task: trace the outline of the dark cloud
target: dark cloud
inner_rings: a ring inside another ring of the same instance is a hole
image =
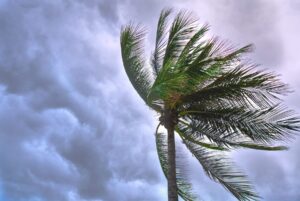
[[[299,144],[299,140],[295,141],[297,142],[292,143],[291,149],[286,152],[276,152],[248,151],[240,151],[239,153],[235,153],[235,157],[237,161],[241,164],[252,180],[255,181],[256,188],[262,197],[266,200],[282,201],[297,200],[300,198],[300,194],[296,189],[300,188],[298,180],[299,175],[296,169],[299,165],[298,155],[299,151],[297,144]]]
[[[278,25],[280,20],[279,12],[281,5],[276,1],[271,2],[259,0],[247,1],[222,0],[220,1],[187,1],[189,2],[180,1],[179,5],[192,10],[196,13],[203,22],[208,22],[211,26],[212,33],[222,38],[230,41],[237,45],[245,45],[251,43],[255,44],[256,50],[252,57],[257,62],[272,67],[277,67],[282,64],[284,53],[282,45],[282,39]]]
[[[252,1],[242,1],[238,3],[234,1],[228,1],[217,5],[217,13],[225,13],[222,15],[218,15],[221,23],[226,24],[226,28],[224,25],[223,27],[228,29],[235,34],[229,37],[241,39],[237,42],[241,42],[254,43],[256,47],[255,60],[261,63],[262,62],[266,65],[273,66],[277,66],[281,64],[283,55],[282,46],[282,40],[277,26],[279,18],[278,13],[278,5],[275,3],[267,2],[265,1],[256,0]]]
[[[0,1],[0,162],[0,200],[11,201],[34,200],[60,201],[87,200],[149,201],[166,199],[166,184],[157,159],[154,137],[154,114],[147,109],[131,86],[122,67],[119,45],[119,31],[121,25],[132,20],[143,22],[149,30],[149,37],[145,45],[149,46],[154,37],[157,18],[161,9],[166,6],[193,9],[200,19],[212,23],[212,33],[242,44],[252,42],[256,44],[257,53],[252,57],[267,65],[282,66],[292,66],[294,60],[286,53],[295,52],[295,41],[298,34],[294,34],[292,39],[281,34],[281,23],[299,19],[295,8],[298,4],[293,1],[285,7],[281,7],[279,1],[273,4],[263,1],[214,1],[210,2],[190,1],[121,1],[117,0],[67,1]],[[237,160],[250,176],[260,193],[268,200],[298,200],[299,177],[298,140],[289,152],[277,155],[271,155],[258,152],[244,152],[236,156]],[[190,176],[203,199],[212,200],[233,200],[232,196],[205,176],[200,166],[192,157],[187,157],[191,161]],[[293,69],[284,78],[295,86],[299,86]],[[282,13],[284,9],[294,11],[287,18],[283,18]],[[291,28],[289,32],[298,33],[299,29]],[[294,99],[289,101],[300,107]],[[295,27],[287,23],[286,28]]]
[[[112,27],[118,25],[118,16],[112,5],[96,1],[86,3],[66,1],[41,2],[37,1],[29,1],[21,3],[7,2],[1,5],[1,15],[0,80],[1,85],[0,130],[0,157],[1,163],[0,167],[1,189],[5,200],[121,200],[120,195],[124,200],[155,200],[159,200],[160,171],[152,162],[158,163],[155,153],[150,147],[154,146],[152,119],[146,117],[141,102],[134,103],[135,93],[120,70],[119,42],[112,31]],[[139,194],[146,189],[159,193]],[[152,141],[146,140],[147,134],[152,137]],[[146,167],[140,168],[141,161]],[[125,190],[127,183],[131,188]]]

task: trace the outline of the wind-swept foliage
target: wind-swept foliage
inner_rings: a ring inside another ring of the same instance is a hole
[[[143,45],[142,43],[144,39],[145,34],[145,30],[139,25],[136,26],[131,24],[122,29],[121,34],[121,46],[123,62],[126,72],[132,84],[141,97],[146,103],[147,99],[147,96],[150,90],[151,82],[149,73],[146,68],[144,68],[145,63],[143,56]]]
[[[191,142],[184,140],[184,142],[193,155],[195,156],[202,166],[205,172],[209,177],[215,181],[220,183],[229,191],[239,200],[243,200],[247,201],[256,200],[259,198],[256,193],[252,189],[252,187],[247,179],[240,171],[236,169],[234,164],[222,153],[214,151],[208,150],[200,146],[197,146]]]
[[[168,18],[170,15],[172,11],[171,9],[166,9],[161,12],[158,23],[157,28],[156,38],[155,49],[153,54],[152,63],[153,70],[156,76],[157,76],[158,73],[162,66],[163,58],[164,60],[165,51],[167,43],[167,39],[166,35],[168,34],[167,30],[168,22]]]
[[[252,51],[252,44],[237,48],[215,37],[210,37],[206,35],[209,29],[208,25],[199,26],[196,18],[189,12],[181,11],[174,16],[173,21],[169,21],[173,13],[171,9],[166,9],[161,12],[157,27],[155,46],[151,59],[151,67],[145,64],[143,56],[142,41],[145,35],[144,29],[137,25],[130,24],[121,30],[121,43],[122,57],[125,69],[131,83],[148,106],[160,113],[159,124],[156,131],[156,142],[160,163],[164,173],[169,181],[168,171],[176,171],[177,193],[185,200],[191,201],[196,200],[192,186],[179,166],[171,168],[168,158],[174,157],[168,148],[168,137],[164,132],[159,132],[159,126],[164,126],[168,131],[168,135],[176,133],[186,147],[199,162],[208,176],[213,180],[221,184],[240,201],[254,201],[260,198],[246,177],[240,171],[236,169],[234,163],[230,161],[226,152],[238,148],[247,148],[272,151],[284,150],[288,147],[275,145],[280,141],[284,141],[292,138],[294,133],[300,129],[299,119],[295,113],[282,104],[281,96],[289,92],[287,85],[281,82],[276,74],[262,70],[258,66],[251,63],[245,58],[245,54]]]

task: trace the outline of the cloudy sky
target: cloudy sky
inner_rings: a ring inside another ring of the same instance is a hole
[[[120,55],[119,36],[121,25],[133,20],[144,24],[148,29],[148,38],[145,45],[150,48],[154,37],[156,22],[161,9],[167,6],[179,9],[190,9],[200,18],[200,22],[208,22],[211,26],[210,34],[219,36],[236,44],[255,43],[256,51],[249,57],[258,63],[281,74],[284,81],[289,83],[294,92],[285,98],[287,104],[300,113],[300,81],[299,77],[300,67],[299,49],[300,45],[300,2],[296,0],[214,0],[210,1],[200,0],[189,1],[185,0],[91,0],[87,1],[73,0],[0,0],[0,201],[147,201],[166,200],[166,182],[159,165],[155,149],[154,132],[157,116],[146,107],[130,84],[123,69]],[[291,142],[291,150],[278,153],[242,150],[232,154],[236,162],[249,176],[261,196],[267,201],[300,201],[300,137]],[[200,197],[207,201],[231,201],[236,200],[221,187],[207,179],[198,163],[187,154],[190,175]]]

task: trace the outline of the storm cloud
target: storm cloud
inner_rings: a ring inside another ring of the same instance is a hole
[[[210,1],[164,1],[102,0],[80,1],[63,0],[43,1],[34,0],[18,1],[0,0],[0,201],[141,201],[166,200],[166,182],[158,161],[155,145],[154,133],[157,115],[148,109],[131,86],[123,69],[120,54],[119,39],[120,27],[132,20],[143,23],[147,27],[149,37],[146,42],[146,47],[152,47],[157,19],[162,8],[167,7],[192,10],[199,17],[200,21],[211,23],[211,35],[217,35],[238,45],[254,43],[257,50],[249,57],[266,67],[282,74],[282,79],[290,84],[295,92],[285,99],[290,106],[300,113],[299,93],[300,83],[298,78],[300,63],[298,52],[300,29],[297,25],[300,21],[300,5],[297,0],[282,1],[278,0],[272,1],[255,0],[251,1],[216,0]],[[247,173],[261,195],[265,200],[284,201],[296,201],[300,199],[299,148],[300,142],[299,138],[291,143],[291,150],[279,153],[270,153],[243,150],[232,154],[236,162]],[[187,155],[190,175],[199,195],[205,200],[235,200],[232,196],[205,176],[200,166],[191,155]]]

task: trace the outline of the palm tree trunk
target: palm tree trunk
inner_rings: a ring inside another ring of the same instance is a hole
[[[176,180],[176,155],[175,148],[174,129],[174,124],[172,121],[174,120],[171,118],[167,118],[168,120],[167,124],[168,124],[167,128],[168,132],[168,166],[169,164],[168,171],[168,176],[167,174],[168,182],[168,201],[178,201],[177,187]],[[170,117],[172,116],[171,114]]]

